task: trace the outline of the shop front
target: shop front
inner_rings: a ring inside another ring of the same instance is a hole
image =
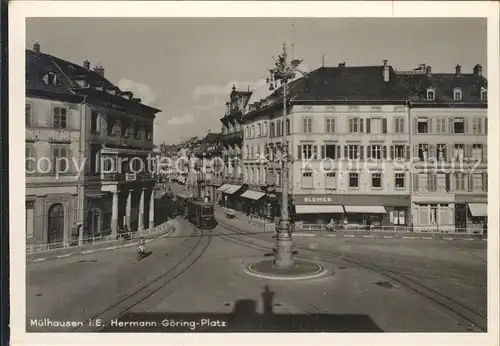
[[[338,200],[334,195],[294,195],[295,213],[295,221],[297,229],[302,225],[318,224],[323,225],[330,224],[334,224],[338,226],[343,224],[344,216],[344,211],[343,207]],[[335,203],[336,198],[338,203]]]
[[[488,207],[486,198],[482,196],[475,197],[469,196],[458,196],[457,194],[455,202],[455,230],[459,232],[464,232],[469,231],[473,233],[487,233],[488,211]]]
[[[252,190],[248,190],[241,194],[241,198],[243,198],[244,208],[247,214],[259,217],[266,217],[267,212],[266,210],[267,204],[265,200],[265,192],[258,191]]]
[[[222,191],[224,198],[224,206],[230,209],[233,209],[239,211],[243,211],[243,203],[242,198],[240,198],[241,193],[243,192],[242,189],[242,185],[230,185]],[[221,188],[225,186],[223,184],[223,186]]]

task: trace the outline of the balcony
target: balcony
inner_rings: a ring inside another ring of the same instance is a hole
[[[115,183],[124,182],[137,182],[153,180],[156,178],[154,173],[143,172],[141,173],[101,173],[100,180],[104,182],[117,182]]]
[[[243,138],[243,134],[241,130],[233,132],[229,133],[226,133],[222,135],[220,140],[225,143],[229,144],[241,142]]]
[[[153,149],[154,145],[152,140],[141,140],[129,137],[110,136],[95,134],[91,134],[90,139],[95,142],[114,145],[119,146],[144,149]]]
[[[26,136],[26,141],[36,141],[40,140],[52,142],[71,142],[71,131],[67,129],[40,128],[26,128],[25,134]]]

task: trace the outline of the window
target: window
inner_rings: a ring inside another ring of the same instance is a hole
[[[263,133],[264,131],[263,135],[266,136],[268,135],[268,123],[269,122],[265,121],[263,127]]]
[[[282,136],[283,134],[283,124],[282,120],[278,120],[277,123],[277,134],[275,135],[279,136]]]
[[[70,148],[64,147],[54,147],[53,150],[53,172],[63,172],[67,170],[69,161],[68,158],[68,149]]]
[[[405,145],[395,145],[393,148],[394,152],[393,153],[393,158],[396,160],[404,160],[405,158]]]
[[[36,166],[35,147],[32,145],[26,145],[25,148],[25,169],[26,173],[34,173]]]
[[[405,174],[403,173],[396,173],[395,176],[395,187],[396,189],[400,189],[405,187]]]
[[[25,106],[25,126],[27,127],[31,127],[32,125],[32,106],[30,103],[26,103]]]
[[[25,210],[26,210],[25,214],[26,220],[25,219],[26,225],[26,236],[27,238],[31,238],[33,237],[34,225],[34,202],[32,201],[26,201],[25,206]]]
[[[368,147],[368,157],[375,160],[381,160],[382,158],[382,146],[380,145],[373,145]]]
[[[309,144],[298,145],[298,158],[301,159],[312,159],[313,157],[313,145]]]
[[[94,133],[99,133],[100,131],[100,116],[98,112],[94,110],[92,110],[91,113],[91,132]]]
[[[453,97],[455,101],[459,101],[462,100],[462,90],[457,88],[455,89],[454,89],[453,93]]]
[[[358,188],[359,186],[359,173],[349,173],[349,188]]]
[[[338,159],[340,155],[340,146],[333,144],[327,144],[321,147],[325,150],[324,151],[322,154],[322,158],[334,159]]]
[[[446,133],[446,119],[442,118],[437,118],[435,119],[436,127],[436,133]]]
[[[472,122],[472,129],[474,134],[481,134],[482,132],[482,118],[474,118]]]
[[[436,176],[436,190],[439,191],[443,192],[449,190],[448,175],[444,173],[437,173]]]
[[[465,191],[465,174],[463,173],[455,173],[455,182],[454,189],[457,191]]]
[[[423,133],[421,134],[428,133],[428,118],[417,118],[417,133]]]
[[[67,112],[66,108],[60,107],[54,107],[53,110],[53,120],[54,128],[61,129],[66,129],[67,127]]]
[[[45,84],[50,85],[56,86],[58,85],[58,81],[57,76],[54,72],[49,72],[45,74],[42,79]]]
[[[313,188],[313,181],[312,172],[303,172],[302,175],[302,188]]]
[[[446,161],[447,155],[446,148],[446,144],[437,144],[437,155],[436,159],[439,161]]]
[[[250,137],[253,138],[255,137],[255,126],[253,125],[251,125],[251,130]]]
[[[481,91],[481,100],[483,101],[487,101],[487,90],[484,88],[482,88]]]
[[[373,173],[372,176],[372,188],[382,188],[382,177],[381,173]]]
[[[428,157],[428,145],[426,144],[419,144],[418,147],[418,153],[419,161],[427,161]]]
[[[395,120],[395,127],[394,132],[397,133],[404,133],[405,131],[405,118],[401,117],[396,117]]]
[[[457,134],[463,134],[465,131],[465,123],[464,118],[454,118],[453,121],[453,132]]]
[[[473,191],[482,191],[483,189],[483,177],[482,173],[473,173],[472,178],[472,187]]]
[[[430,207],[430,224],[434,224],[433,225],[437,224],[437,220],[438,208],[437,204],[431,204]]]
[[[270,137],[274,137],[276,136],[275,131],[275,124],[274,122],[270,122]]]
[[[483,157],[483,145],[481,144],[472,144],[472,159],[477,161],[481,161]]]
[[[454,147],[454,159],[458,161],[462,161],[464,157],[465,152],[465,148],[464,144],[455,144]]]
[[[305,133],[312,133],[312,118],[306,117],[308,118],[303,118],[303,123],[302,132]]]
[[[335,190],[336,188],[337,183],[336,180],[336,173],[332,172],[327,172],[329,173],[325,173],[325,188],[328,189]]]
[[[395,207],[392,213],[393,214],[392,219],[392,223],[395,225],[406,225],[406,209],[402,208],[399,208]]]
[[[362,148],[358,145],[348,145],[348,158],[352,160],[354,160],[360,158],[361,160],[361,152],[360,148]]]
[[[363,119],[359,118],[353,118],[349,119],[349,132],[352,133],[362,133],[363,131]]]
[[[261,126],[263,126],[259,123],[258,125],[257,123],[257,133],[256,135],[260,137],[262,134],[262,130]]]
[[[291,134],[291,126],[290,119],[286,119],[286,131],[287,135],[290,134]]]
[[[325,127],[325,132],[328,133],[335,133],[335,119],[333,118],[326,118]]]
[[[383,133],[383,128],[382,119],[380,118],[374,118],[372,119],[367,119],[366,123],[367,127],[366,132],[369,133],[378,134]]]
[[[428,89],[427,92],[426,97],[427,95],[427,100],[430,101],[434,101],[435,99],[435,91],[432,89]]]

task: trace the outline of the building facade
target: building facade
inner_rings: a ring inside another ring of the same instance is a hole
[[[429,66],[418,72],[413,71],[407,75],[402,72],[402,78],[412,81],[413,86],[419,82],[425,86],[422,91],[411,104],[412,144],[413,148],[414,170],[413,186],[411,195],[413,224],[416,229],[427,230],[456,231],[472,230],[479,232],[486,228],[487,220],[487,192],[488,186],[487,159],[487,132],[488,128],[487,111],[487,81],[483,75],[481,66],[477,65],[468,73],[463,73],[461,66],[456,66],[455,73],[443,74],[434,74]]]
[[[221,186],[217,188],[217,200],[219,204],[233,209],[242,210],[243,204],[240,196],[244,189],[242,191],[243,183],[243,169],[242,154],[243,138],[242,119],[243,111],[251,94],[251,91],[239,91],[233,86],[230,96],[230,100],[226,104],[227,109],[225,115],[220,120],[222,124],[221,129],[220,143],[222,151],[222,160],[224,163],[224,168],[222,174]]]
[[[104,77],[104,67],[98,66],[91,71],[89,62],[85,61],[82,66],[40,52],[40,46],[36,43],[32,50],[26,50],[27,85],[26,90],[26,157],[36,160],[26,162],[27,243],[63,245],[76,242],[81,229],[84,236],[97,236],[115,233],[126,225],[130,230],[147,228],[154,224],[154,210],[155,156],[153,152],[153,123],[155,115],[159,110],[144,105],[130,92],[120,90]],[[56,162],[65,166],[56,168]]]

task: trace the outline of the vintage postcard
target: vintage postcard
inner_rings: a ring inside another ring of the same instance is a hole
[[[411,344],[416,343],[493,345],[498,338],[498,123],[499,5],[492,2],[262,2],[12,2],[10,8],[10,169],[12,344],[285,344]]]

